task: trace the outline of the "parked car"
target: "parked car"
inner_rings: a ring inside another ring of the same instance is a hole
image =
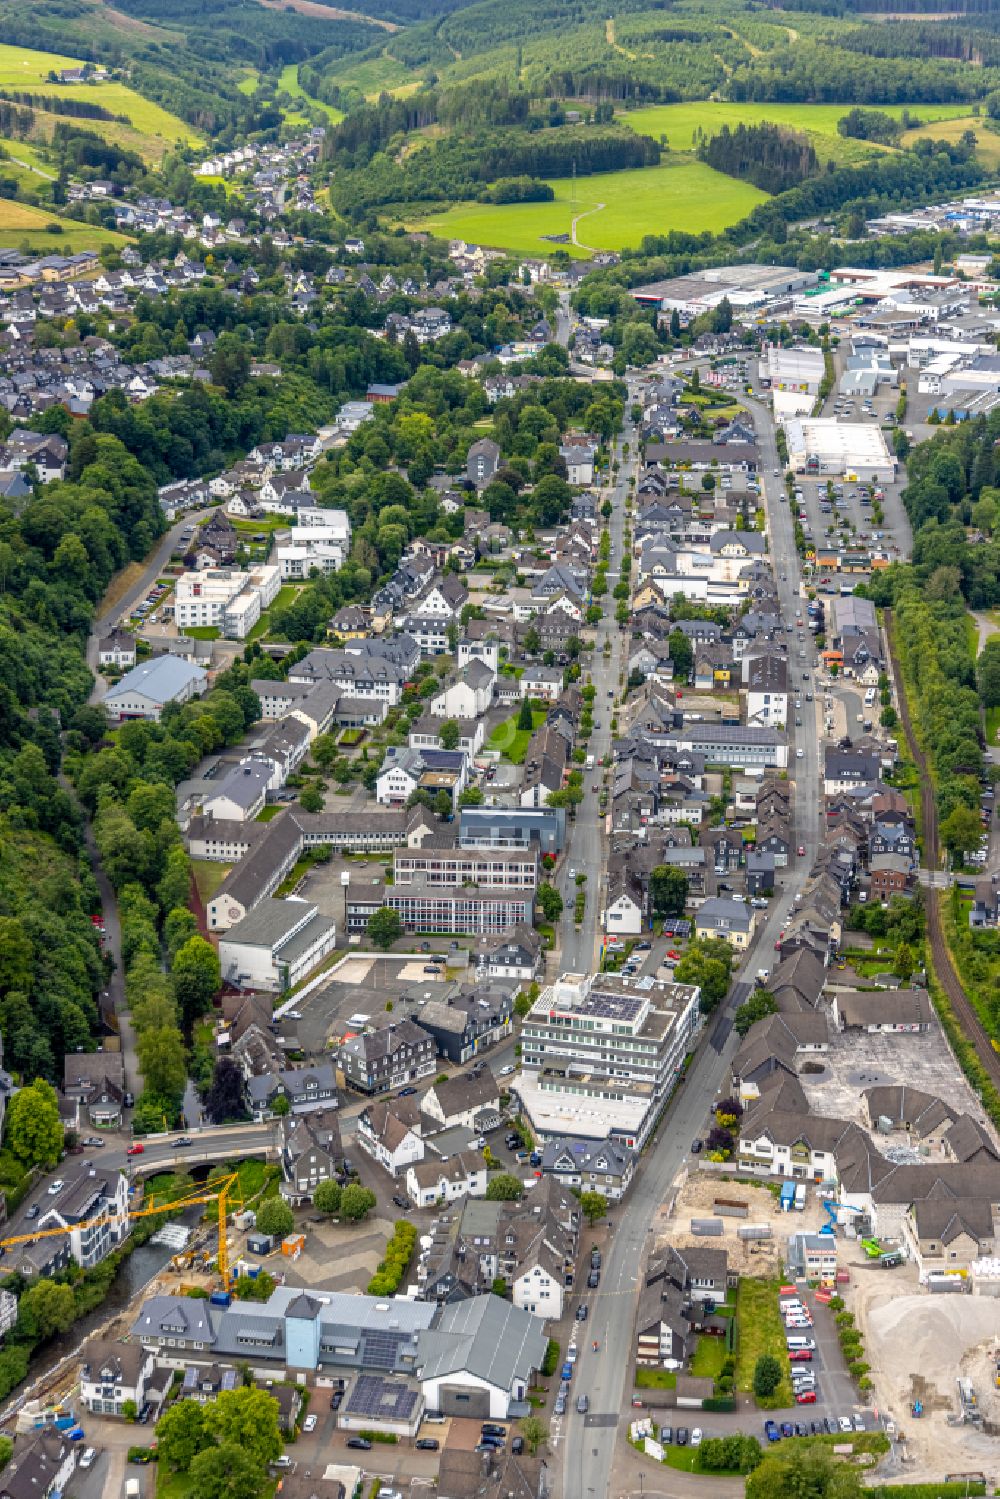
[[[315,1414],[310,1413],[304,1418],[302,1429],[304,1433],[312,1433],[316,1428],[318,1419]]]
[[[524,1449],[524,1438],[519,1435],[513,1438],[511,1445],[511,1452],[515,1455],[519,1455],[523,1453]]]
[[[507,1430],[505,1426],[487,1422],[481,1423],[481,1431],[483,1436],[502,1439],[506,1438]]]
[[[571,1380],[573,1372],[573,1361],[568,1360],[564,1362],[561,1371],[561,1379],[565,1381]]]
[[[342,1403],[344,1396],[344,1390],[335,1390],[331,1396],[329,1404],[332,1411],[338,1411]]]
[[[94,1448],[88,1446],[81,1455],[79,1465],[81,1468],[86,1469],[92,1466],[96,1458],[96,1452]]]
[[[577,1321],[586,1321],[588,1316],[588,1306],[584,1303],[580,1303],[577,1308],[575,1315]]]
[[[689,1436],[689,1430],[685,1427],[678,1427],[676,1434],[676,1441],[678,1446],[683,1446],[688,1444]]]
[[[394,1205],[403,1211],[407,1211],[410,1206],[409,1200],[398,1194],[394,1194],[391,1199]]]
[[[83,1143],[85,1147],[94,1148],[100,1148],[104,1146],[105,1142],[104,1137],[92,1136],[84,1138]]]
[[[699,1154],[703,1148],[703,1142],[701,1138],[696,1138],[692,1141],[691,1148],[693,1154]]]
[[[440,1443],[437,1438],[430,1437],[418,1438],[415,1445],[418,1450],[435,1451],[439,1450]]]
[[[598,1288],[600,1283],[600,1271],[596,1269],[592,1269],[588,1276],[588,1287],[594,1289]]]
[[[353,1436],[348,1438],[346,1445],[349,1448],[366,1451],[371,1450],[372,1446],[371,1440],[365,1437],[359,1436]]]
[[[837,1419],[840,1431],[847,1433],[851,1433],[853,1430],[853,1425],[850,1417],[843,1416]]]
[[[698,1446],[701,1444],[703,1437],[703,1433],[701,1427],[695,1427],[691,1433],[691,1446]]]

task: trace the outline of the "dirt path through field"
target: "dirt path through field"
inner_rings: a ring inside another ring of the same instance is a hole
[[[573,218],[571,226],[571,237],[572,243],[580,248],[593,252],[599,247],[590,246],[579,240],[577,234],[577,226],[582,219],[597,213],[605,208],[605,203],[598,203],[593,208],[583,211]]]

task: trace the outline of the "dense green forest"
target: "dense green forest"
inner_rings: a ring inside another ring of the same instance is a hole
[[[773,193],[781,193],[799,184],[818,171],[818,160],[815,149],[806,136],[775,125],[740,125],[734,131],[726,124],[719,133],[700,145],[698,152],[700,158],[715,169],[751,182],[763,189]]]

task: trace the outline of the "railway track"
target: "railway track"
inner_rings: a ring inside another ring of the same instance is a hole
[[[926,890],[926,910],[927,932],[935,975],[947,997],[957,1020],[995,1086],[1000,1087],[1000,1055],[994,1050],[990,1037],[965,992],[945,941],[938,890],[932,886]],[[896,684],[900,718],[919,777],[922,813],[925,864],[932,872],[939,868],[939,848],[937,814],[933,780],[928,763],[914,732],[896,648],[892,610],[884,611],[885,630],[889,655]]]

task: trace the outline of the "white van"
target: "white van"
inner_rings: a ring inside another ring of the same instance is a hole
[[[804,1350],[814,1351],[816,1347],[815,1340],[801,1336],[787,1336],[786,1341],[789,1351]]]
[[[869,687],[865,693],[864,700],[865,706],[871,706],[874,704],[876,696],[876,691],[874,687]]]

